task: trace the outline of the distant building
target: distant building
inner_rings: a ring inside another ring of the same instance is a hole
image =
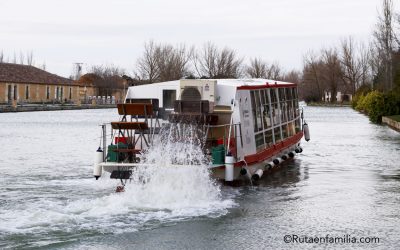
[[[93,73],[88,73],[81,76],[76,82],[82,86],[90,86],[97,89],[97,101],[98,103],[100,98],[100,100],[113,100],[118,103],[123,102],[126,94],[126,91],[129,86],[126,79],[117,75],[104,77],[99,76]]]
[[[340,103],[345,102],[351,102],[352,100],[352,95],[350,94],[345,94],[339,91],[338,91],[336,95],[336,102]],[[332,98],[331,92],[329,91],[325,91],[324,94],[324,98],[323,96],[322,101],[327,102],[331,102]]]
[[[85,100],[85,96],[91,96],[96,95],[96,89],[92,86],[85,86],[75,82],[70,79],[56,75],[32,66],[26,65],[7,63],[0,63],[0,104],[9,104],[16,103],[20,104],[27,103],[76,103]]]

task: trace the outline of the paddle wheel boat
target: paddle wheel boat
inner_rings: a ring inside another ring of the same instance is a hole
[[[181,80],[142,85],[129,87],[124,104],[118,104],[119,121],[102,125],[102,143],[97,151],[94,166],[94,176],[98,179],[104,171],[111,173],[110,178],[120,179],[122,183],[131,178],[133,171],[146,163],[141,162],[140,154],[145,150],[150,150],[164,128],[176,124],[187,124],[196,127],[198,132],[196,136],[204,154],[209,160],[207,164],[212,176],[227,183],[244,180],[256,181],[302,151],[300,141],[304,135],[306,142],[310,139],[308,127],[303,118],[303,111],[299,107],[297,84],[264,79],[220,79],[214,80],[206,79],[185,79]],[[111,129],[111,137],[106,133]],[[111,139],[111,143],[107,145],[107,139]]]

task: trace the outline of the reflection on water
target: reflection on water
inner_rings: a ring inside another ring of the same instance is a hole
[[[96,182],[91,175],[91,163],[100,133],[97,124],[117,119],[115,110],[93,110],[7,114],[0,114],[0,150],[2,158],[0,165],[2,172],[0,187],[0,248],[47,246],[51,248],[74,249],[78,248],[93,249],[276,249],[330,248],[351,249],[355,248],[398,249],[400,238],[400,157],[400,134],[383,126],[371,124],[366,117],[348,108],[305,107],[305,113],[312,137],[310,143],[303,142],[304,152],[279,170],[264,178],[255,186],[231,187],[221,186],[221,200],[207,201],[203,193],[201,204],[197,204],[190,190],[184,190],[171,179],[171,185],[163,185],[163,190],[170,190],[152,197],[150,189],[143,197],[138,189],[121,195],[114,194],[115,181],[104,178]],[[346,234],[357,237],[370,236],[380,237],[380,243],[367,245],[349,244],[340,245],[288,244],[282,240],[286,234],[323,237],[327,234],[340,237]],[[163,199],[169,202],[166,209]],[[185,197],[191,202],[184,203]],[[188,185],[194,190],[196,185]]]
[[[267,187],[274,188],[286,186],[296,185],[300,181],[308,179],[308,167],[302,167],[300,158],[295,160],[290,160],[278,169],[270,174],[265,176],[261,180],[254,184],[254,186],[261,187]]]

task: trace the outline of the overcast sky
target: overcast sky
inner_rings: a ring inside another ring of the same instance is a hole
[[[287,70],[292,68],[301,69],[303,54],[311,49],[317,50],[321,48],[336,45],[342,38],[352,35],[356,40],[367,41],[374,26],[381,0],[223,0],[201,0],[197,1],[179,0],[79,0],[0,0],[0,48],[6,56],[13,59],[14,51],[19,59],[19,52],[33,51],[35,62],[39,64],[45,62],[47,71],[67,77],[72,73],[73,62],[82,62],[86,67],[95,64],[112,64],[123,67],[129,75],[133,72],[136,60],[142,53],[144,43],[152,39],[158,42],[166,42],[174,44],[184,43],[201,47],[204,42],[211,41],[221,47],[226,46],[236,50],[238,54],[247,58],[258,56],[268,61],[278,61]],[[396,11],[399,11],[400,4],[394,2]]]

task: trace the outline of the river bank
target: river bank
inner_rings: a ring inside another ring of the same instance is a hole
[[[72,110],[93,109],[103,109],[116,108],[116,104],[105,104],[100,105],[84,104],[80,105],[72,104],[27,104],[25,105],[20,105],[16,106],[8,105],[0,105],[0,113],[19,112],[23,112],[44,111],[49,111],[68,110]]]
[[[382,124],[386,124],[387,125],[391,128],[399,132],[400,132],[400,115],[397,115],[393,116],[383,116],[382,119]]]
[[[351,105],[352,104],[348,102],[338,103],[322,102],[311,102],[306,104],[308,105],[306,106],[317,107],[350,107]]]

